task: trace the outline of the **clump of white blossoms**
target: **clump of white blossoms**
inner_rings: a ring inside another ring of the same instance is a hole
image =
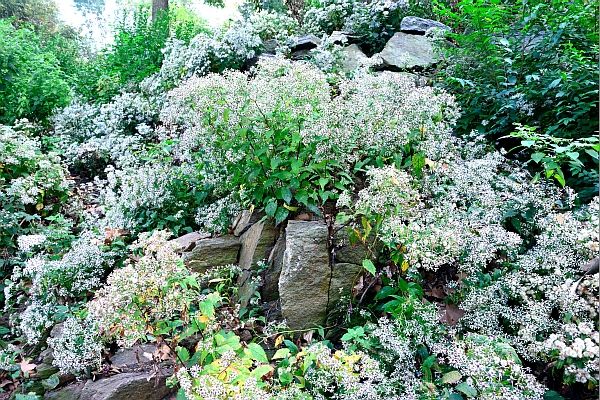
[[[459,114],[457,106],[452,96],[441,90],[430,87],[417,87],[413,79],[399,74],[384,72],[380,74],[365,74],[356,79],[342,81],[339,86],[339,95],[324,105],[322,116],[304,127],[303,136],[307,138],[323,136],[327,139],[320,147],[319,153],[324,159],[331,158],[332,153],[341,164],[353,164],[366,154],[375,154],[390,157],[400,152],[409,144],[417,151],[422,150],[430,159],[437,160],[445,155],[452,144],[452,128]]]
[[[50,197],[54,195],[61,196],[67,193],[71,183],[68,178],[68,173],[62,165],[58,156],[53,153],[46,154],[42,153],[40,140],[28,136],[27,132],[17,130],[8,126],[0,125],[0,164],[5,165],[0,183],[0,226],[10,223],[11,215],[29,205],[34,205],[38,211],[45,207],[44,201],[46,197]]]
[[[546,389],[521,363],[514,349],[509,345],[501,340],[474,334],[469,334],[462,340],[453,342],[451,346],[446,349],[446,356],[449,365],[455,368],[460,372],[462,383],[475,391],[476,398],[484,400],[507,399],[542,400]]]
[[[46,235],[40,234],[34,234],[32,235],[22,235],[17,238],[17,242],[19,250],[23,252],[29,252],[46,242],[47,238]]]
[[[518,256],[513,262],[513,267],[498,279],[483,287],[472,289],[461,304],[461,308],[466,311],[461,323],[469,329],[478,331],[485,334],[505,337],[526,359],[539,360],[542,353],[546,352],[544,341],[551,334],[562,335],[565,327],[560,321],[568,320],[584,323],[594,321],[597,314],[593,311],[588,299],[572,288],[582,273],[580,268],[595,255],[589,248],[589,244],[598,240],[597,225],[593,228],[598,212],[598,200],[594,199],[588,208],[576,213],[569,212],[551,213],[539,220],[539,226],[544,230],[536,238],[536,244],[525,253]],[[598,333],[595,329],[588,334],[590,338]],[[593,303],[597,304],[597,298]]]
[[[375,213],[382,215],[389,213],[399,216],[406,217],[412,216],[420,201],[420,197],[418,192],[414,187],[414,183],[412,178],[407,172],[399,170],[392,166],[380,168],[374,168],[366,171],[368,187],[358,192],[358,198],[354,206],[357,212],[362,214]]]
[[[69,317],[64,322],[61,330],[57,337],[48,339],[48,344],[52,350],[53,358],[53,365],[57,366],[63,374],[69,374],[80,375],[91,371],[101,366],[102,358],[102,353],[103,347],[97,327],[96,322],[89,318],[81,320],[74,317]]]
[[[549,359],[563,366],[566,377],[580,383],[586,383],[589,381],[598,382],[600,378],[600,334],[597,329],[594,329],[594,322],[581,322],[577,324],[572,323],[564,324],[558,333],[552,333],[543,344],[542,354]]]
[[[96,296],[88,305],[89,317],[98,323],[98,327],[107,339],[114,338],[119,345],[127,347],[146,339],[147,325],[162,319],[167,320],[176,315],[180,314],[186,310],[190,299],[186,297],[186,291],[182,286],[169,284],[175,279],[183,279],[190,276],[190,272],[184,265],[179,255],[175,253],[176,244],[167,240],[170,234],[165,231],[156,231],[151,234],[142,234],[133,249],[142,249],[143,255],[136,261],[131,261],[125,266],[112,272],[107,279],[106,285],[96,292]]]

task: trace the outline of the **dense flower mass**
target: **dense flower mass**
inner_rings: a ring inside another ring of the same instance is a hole
[[[150,343],[154,345],[152,371],[173,371],[169,383],[179,388],[177,397],[192,400],[258,399],[289,400],[482,399],[541,400],[562,395],[586,397],[600,382],[600,341],[598,321],[600,197],[569,188],[569,176],[594,180],[588,160],[597,160],[600,148],[595,140],[554,140],[551,133],[520,125],[512,136],[485,140],[486,127],[513,123],[512,118],[477,122],[477,130],[459,133],[463,114],[483,105],[460,102],[435,79],[447,65],[447,38],[461,42],[446,30],[422,29],[435,22],[412,18],[417,29],[405,28],[404,15],[444,17],[443,22],[457,25],[455,9],[479,12],[481,25],[506,18],[466,0],[448,7],[440,1],[324,0],[308,2],[301,16],[294,1],[245,3],[237,16],[217,28],[165,24],[152,65],[123,66],[108,57],[101,66],[116,70],[92,79],[94,88],[75,90],[70,104],[37,125],[18,120],[13,127],[0,125],[0,264],[6,314],[0,327],[0,379],[3,390],[36,391],[62,384],[66,375],[103,377],[120,372],[113,359],[115,349]],[[407,71],[393,70],[379,53],[401,26],[403,33],[434,47],[437,64]],[[540,103],[512,88],[548,79],[543,70],[523,77],[506,68],[494,70],[494,92],[521,118],[536,118]],[[307,314],[320,313],[313,330],[296,330],[286,312],[283,280],[290,267],[298,270],[298,282],[329,277],[306,293]],[[317,250],[290,233],[291,221],[319,221],[329,228]],[[143,20],[140,34],[121,31],[117,45],[143,48],[137,42],[164,22]],[[509,50],[502,57],[510,66],[512,36],[496,29],[485,45],[499,43]],[[546,90],[567,102],[566,74],[545,83]],[[518,139],[521,147],[535,149],[529,163],[500,147]],[[324,263],[303,274],[300,249],[309,249]],[[343,64],[357,48],[369,56],[351,73],[344,72]],[[220,243],[228,243],[227,265],[204,267],[212,263]],[[333,307],[332,289],[341,283],[347,288]],[[556,101],[564,125],[571,124],[561,99]],[[60,372],[41,379],[49,362]],[[126,71],[128,84],[111,81]],[[474,82],[461,80],[466,93]],[[315,305],[323,296],[326,306]]]
[[[93,370],[101,365],[103,345],[100,340],[98,331],[94,321],[89,318],[82,321],[70,316],[63,324],[61,331],[58,337],[48,339],[48,343],[53,352],[53,364],[59,368],[62,373],[76,375]]]
[[[189,276],[189,271],[184,267],[180,258],[174,251],[175,245],[167,240],[169,233],[162,231],[157,231],[151,235],[142,235],[136,246],[144,252],[142,256],[137,262],[132,262],[120,269],[116,270],[108,277],[106,286],[97,291],[95,299],[89,303],[90,318],[98,324],[98,328],[108,337],[112,336],[116,337],[118,342],[126,346],[130,346],[145,338],[147,326],[155,320],[167,319],[187,309],[186,289],[171,284],[175,279]]]

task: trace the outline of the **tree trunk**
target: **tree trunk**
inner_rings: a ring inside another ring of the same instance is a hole
[[[168,11],[169,4],[169,0],[152,0],[152,20],[155,21],[158,16],[163,12]]]

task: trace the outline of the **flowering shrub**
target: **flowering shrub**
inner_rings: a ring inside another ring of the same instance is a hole
[[[57,215],[68,198],[70,185],[68,174],[55,153],[44,154],[41,149],[40,141],[31,134],[32,127],[25,122],[13,128],[0,125],[0,249],[3,255],[0,259],[0,265],[8,271],[16,261],[12,259],[17,249],[17,240],[20,236],[25,251],[29,246],[40,244],[41,236],[26,236],[40,234],[46,224]]]
[[[430,1],[404,1],[372,0],[368,1],[352,0],[321,0],[316,2],[304,12],[303,29],[308,32],[319,34],[325,33],[329,34],[335,31],[346,31],[358,36],[361,41],[373,52],[379,51],[390,37],[399,30],[400,22],[405,15],[418,15],[426,17],[432,13]]]
[[[542,399],[546,390],[529,372],[527,368],[523,367],[514,349],[501,340],[479,335],[469,334],[463,340],[455,342],[447,351],[448,364],[458,370],[461,377],[455,376],[452,380],[458,379],[463,381],[455,385],[456,390],[470,397],[482,399],[515,398],[537,400]]]
[[[261,62],[252,79],[245,74],[234,72],[191,79],[170,93],[167,103],[161,114],[162,119],[180,139],[176,152],[183,160],[200,159],[204,175],[214,180],[214,195],[220,194],[238,193],[243,205],[253,204],[264,208],[267,214],[281,221],[301,204],[317,212],[317,205],[336,195],[331,191],[336,167],[335,161],[315,160],[315,154],[320,138],[316,135],[304,139],[301,134],[305,120],[311,118],[329,98],[329,87],[321,73],[310,65],[277,59]],[[203,208],[198,216],[206,212]]]
[[[564,368],[565,382],[570,384],[574,381],[582,383],[588,383],[592,386],[597,386],[599,378],[600,360],[600,352],[599,348],[600,340],[600,335],[597,329],[594,329],[594,324],[590,322],[581,322],[578,324],[571,323],[562,325],[558,334],[552,333],[544,343],[542,351],[546,356],[555,361],[553,367],[560,370]]]
[[[105,219],[101,222],[108,227],[125,229],[131,232],[151,231],[155,229],[170,229],[175,233],[190,230],[193,224],[194,212],[194,205],[200,205],[205,197],[203,183],[198,177],[196,171],[188,166],[180,167],[174,167],[159,163],[149,164],[117,170],[111,168],[107,168],[107,178],[102,201],[105,212]]]
[[[430,159],[437,160],[447,154],[452,141],[451,137],[452,127],[458,116],[458,110],[452,96],[444,92],[428,87],[416,87],[413,80],[401,74],[386,72],[379,74],[365,74],[350,80],[342,81],[339,86],[339,95],[326,104],[320,118],[305,127],[303,137],[312,137],[325,136],[326,140],[321,143],[318,150],[320,155],[325,159],[334,154],[340,163],[351,165],[368,157],[380,157],[387,158],[407,156],[423,151]]]
[[[466,327],[491,335],[502,335],[527,359],[536,360],[540,358],[540,352],[547,354],[549,343],[543,345],[549,334],[562,335],[567,334],[569,327],[576,323],[586,323],[594,321],[597,316],[597,300],[592,300],[593,296],[584,295],[575,280],[581,273],[580,267],[593,257],[594,252],[598,245],[598,235],[597,228],[599,198],[595,198],[589,208],[578,212],[552,213],[541,220],[542,233],[537,237],[537,243],[529,250],[515,259],[513,267],[500,277],[481,287],[472,289],[460,306],[467,312],[461,321]],[[587,337],[594,338],[598,329],[588,332]],[[569,334],[570,341],[579,336]],[[564,327],[562,321],[572,321]],[[578,374],[579,379],[587,374]],[[573,370],[565,376],[573,375]]]
[[[59,336],[54,338],[48,338],[48,344],[52,350],[53,358],[53,365],[57,366],[63,374],[70,374],[79,375],[83,373],[88,373],[101,365],[103,348],[95,322],[89,318],[81,320],[74,317],[69,317],[64,322]]]
[[[197,306],[196,301],[204,305],[203,313],[198,314],[193,320],[205,326],[214,315],[214,307],[221,299],[215,294],[198,298],[200,294],[195,275],[190,273],[183,265],[183,261],[174,251],[174,244],[166,241],[169,235],[166,231],[155,231],[152,235],[144,234],[133,248],[138,248],[144,251],[140,259],[112,272],[107,279],[107,284],[96,293],[95,299],[88,304],[89,317],[98,323],[98,327],[105,339],[116,339],[120,345],[130,346],[140,341],[145,341],[148,334],[159,334],[161,329],[166,329],[165,333],[170,333],[169,324],[176,320],[189,322],[191,307]]]
[[[319,342],[301,349],[297,348],[293,343],[278,350],[273,356],[270,364],[266,354],[259,345],[254,343],[244,346],[235,335],[217,334],[212,349],[213,355],[206,360],[205,365],[179,369],[177,377],[183,391],[188,399],[209,399],[213,400],[238,399],[298,399],[327,398],[347,399],[366,398],[379,399],[377,383],[383,378],[377,362],[362,353],[349,353],[339,350],[334,352],[323,343]]]

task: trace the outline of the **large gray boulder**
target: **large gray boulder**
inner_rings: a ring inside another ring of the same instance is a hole
[[[157,348],[154,344],[143,344],[139,345],[136,345],[130,348],[119,348],[114,355],[110,358],[110,362],[113,367],[120,368],[132,367],[150,363],[154,360],[153,354],[156,352]]]
[[[347,73],[352,72],[361,67],[369,65],[370,60],[369,59],[356,44],[352,44],[342,49],[342,70]]]
[[[289,39],[288,44],[291,52],[304,51],[313,49],[317,47],[321,44],[321,40],[313,34],[309,34],[307,35],[297,36]]]
[[[264,221],[259,221],[254,224],[243,233],[240,237],[240,242],[241,246],[238,265],[243,269],[249,269],[260,260],[264,260],[268,258],[270,251],[273,247],[278,235],[278,230],[272,223]]]
[[[237,264],[238,260],[238,256],[241,244],[238,238],[232,235],[228,235],[219,237],[203,239],[196,241],[194,246],[191,251],[183,253],[183,259],[187,266],[193,271],[202,273],[213,267],[231,264]]]
[[[379,58],[380,62],[379,69],[403,70],[419,69],[423,69],[431,67],[436,64],[439,60],[435,53],[431,42],[427,37],[398,32],[389,40],[383,50],[378,55],[374,56]]]
[[[284,252],[282,269],[278,286],[281,303],[281,309],[283,317],[291,329],[306,329],[325,324],[327,313],[331,272],[328,249],[328,228],[325,223],[318,221],[289,221],[286,230],[286,247]]]
[[[434,20],[412,16],[408,16],[403,18],[401,22],[400,27],[401,32],[402,32],[420,35],[425,35],[428,30],[432,28],[436,28],[441,30],[450,32],[451,28],[444,24]]]
[[[274,301],[279,298],[279,288],[278,286],[283,264],[284,256],[286,245],[285,231],[282,231],[277,240],[268,258],[268,267],[262,274],[261,299],[266,302]]]
[[[333,244],[334,254],[334,259],[336,263],[345,263],[362,265],[363,259],[370,259],[369,252],[366,246],[362,243],[352,243],[349,238],[348,232],[348,228],[340,225],[334,225],[334,232]]]
[[[173,371],[163,371],[164,375],[152,377],[149,372],[139,372],[123,373],[100,379],[94,381],[90,380],[73,384],[45,394],[45,399],[54,400],[161,400],[170,394],[174,390],[166,386],[166,378],[167,374]]]
[[[362,265],[347,263],[337,263],[333,265],[329,293],[329,302],[328,311],[335,306],[342,296],[350,295],[353,288],[359,276],[363,270]]]

